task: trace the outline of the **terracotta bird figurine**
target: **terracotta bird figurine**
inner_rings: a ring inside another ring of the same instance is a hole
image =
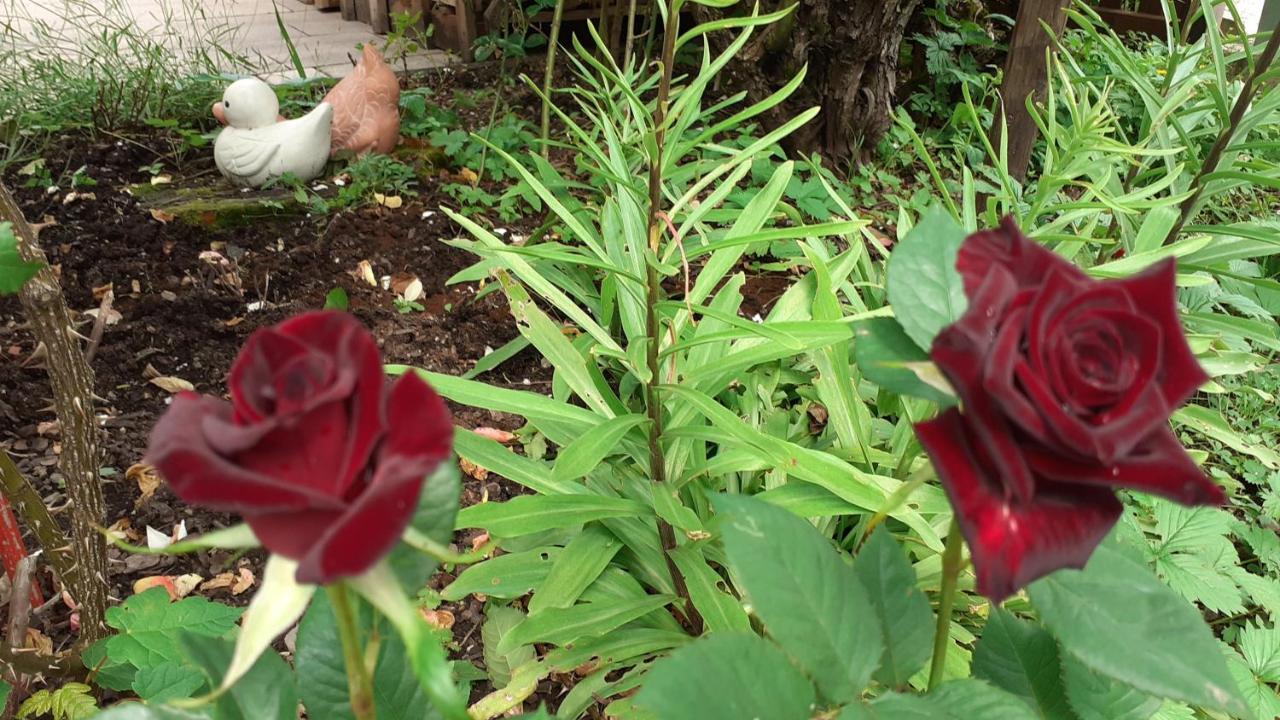
[[[388,153],[394,149],[399,139],[399,80],[372,43],[365,43],[362,58],[350,74],[333,87],[323,100],[334,107],[331,142],[331,155],[347,150],[356,154],[371,152]]]

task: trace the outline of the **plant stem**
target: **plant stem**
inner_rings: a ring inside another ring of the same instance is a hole
[[[564,6],[567,0],[556,0],[548,44],[544,78],[542,90],[541,125],[540,131],[541,153],[544,159],[549,156],[549,135],[551,96],[555,64],[562,21]]]
[[[88,645],[107,634],[104,619],[107,601],[108,573],[105,538],[96,528],[104,524],[104,503],[100,477],[99,431],[94,414],[94,376],[79,343],[61,287],[37,241],[35,232],[6,188],[0,183],[0,221],[10,221],[18,240],[18,253],[22,260],[41,263],[42,269],[21,288],[19,297],[33,336],[46,347],[49,377],[57,417],[62,430],[63,448],[59,461],[70,501],[72,554],[77,572],[69,578],[63,578],[80,612],[80,633],[76,639],[78,647]]]
[[[75,585],[76,568],[70,553],[70,541],[51,515],[39,494],[21,473],[6,452],[0,449],[0,491],[26,523],[44,550],[48,561],[58,574],[59,581],[66,585]]]
[[[1261,77],[1266,73],[1280,48],[1280,22],[1272,32],[1265,49],[1247,78],[1239,96],[1230,114],[1228,123],[1213,145],[1189,187],[1194,189],[1192,195],[1185,199],[1180,207],[1179,218],[1164,240],[1166,245],[1174,241],[1178,236],[1196,208],[1205,190],[1205,177],[1216,170],[1222,155],[1231,142],[1242,119],[1251,104]]]
[[[345,584],[337,583],[326,588],[335,615],[347,673],[350,701],[353,714],[357,720],[375,720],[376,714],[371,679],[368,668],[364,661],[355,615]]]
[[[961,552],[962,539],[958,523],[954,518],[947,536],[942,563],[942,581],[933,651],[927,690],[933,690],[941,680],[945,666],[946,654],[949,643],[949,629],[958,576],[961,566]]]
[[[655,149],[648,175],[649,205],[648,240],[652,258],[647,259],[646,360],[649,378],[645,386],[646,410],[650,421],[648,442],[651,477],[655,485],[654,492],[666,492],[665,458],[661,443],[663,428],[662,406],[658,396],[657,386],[660,382],[659,352],[662,335],[657,308],[660,300],[661,286],[656,264],[664,221],[662,207],[662,168],[664,160],[666,124],[672,78],[676,36],[678,32],[677,0],[668,0],[668,11],[661,62],[662,72],[654,111]],[[684,602],[686,617],[692,633],[701,634],[704,623],[692,601],[684,577],[670,555],[677,547],[674,530],[670,524],[659,516],[657,524],[665,561],[677,593]]]

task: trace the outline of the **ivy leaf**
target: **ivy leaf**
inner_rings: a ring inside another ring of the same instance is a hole
[[[957,253],[966,236],[964,229],[941,206],[935,205],[923,213],[919,221],[893,249],[888,266],[888,295],[896,317],[909,337],[923,350],[929,351],[934,337],[941,329],[957,320],[968,307],[962,280],[956,267]]]
[[[2,222],[0,226],[0,295],[15,294],[20,290],[23,285],[41,269],[41,263],[23,261],[17,250],[17,239],[9,222]]]

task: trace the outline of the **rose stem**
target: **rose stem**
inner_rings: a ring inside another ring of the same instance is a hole
[[[958,576],[961,565],[961,535],[958,522],[953,518],[947,537],[942,562],[942,581],[932,659],[927,689],[931,692],[941,680],[945,666],[946,654],[949,643],[949,629]]]
[[[326,588],[336,618],[348,680],[350,701],[353,714],[357,720],[375,720],[376,715],[374,703],[371,678],[361,650],[355,615],[344,584],[336,583]]]
[[[665,146],[666,122],[673,71],[676,35],[678,31],[678,0],[669,0],[666,18],[667,23],[661,60],[662,70],[653,117],[655,148],[648,175],[649,206],[648,241],[653,255],[657,258],[665,216],[662,210],[662,170]],[[650,421],[648,438],[650,473],[655,486],[654,492],[669,492],[665,480],[665,456],[661,444],[663,429],[662,405],[659,399],[657,386],[660,382],[659,352],[662,333],[656,309],[660,299],[661,286],[655,260],[647,260],[646,364],[650,378],[645,386],[646,409]],[[671,556],[677,545],[673,527],[663,518],[657,517],[657,526],[665,560],[677,594],[683,602],[688,627],[695,635],[703,632],[703,620],[692,601],[684,578]]]

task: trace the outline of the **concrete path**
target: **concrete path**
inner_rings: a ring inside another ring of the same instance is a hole
[[[71,45],[77,33],[96,33],[132,22],[137,30],[168,45],[180,45],[189,49],[203,42],[247,58],[257,73],[277,81],[297,76],[274,12],[277,8],[308,74],[342,76],[352,67],[349,57],[358,57],[357,45],[367,42],[384,43],[386,38],[374,34],[367,24],[343,20],[338,10],[322,11],[296,0],[0,0],[0,23],[19,36],[34,37],[33,28],[40,27],[44,36],[52,32]],[[453,59],[442,50],[423,50],[407,58],[408,70],[445,66]],[[222,69],[231,70],[238,64],[228,59]],[[404,69],[406,63],[395,62],[396,70]]]

